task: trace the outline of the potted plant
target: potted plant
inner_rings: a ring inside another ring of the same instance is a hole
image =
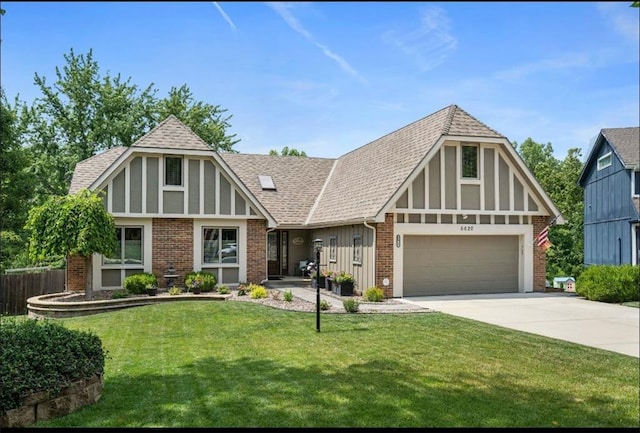
[[[190,291],[194,294],[199,294],[201,293],[202,279],[199,275],[197,275],[192,279],[191,280],[189,286]]]
[[[335,274],[332,285],[333,287],[333,292],[341,296],[352,296],[355,284],[355,280],[353,275],[342,271]]]
[[[331,270],[327,270],[322,272],[325,278],[325,285],[326,289],[333,292],[333,284],[335,276],[335,272]]]
[[[156,296],[157,294],[157,286],[153,284],[147,284],[146,286],[147,294],[150,296]]]
[[[320,288],[325,288],[325,277],[321,272],[319,276],[318,277],[318,273],[319,272],[315,271],[312,274],[312,287],[315,288],[319,287]]]

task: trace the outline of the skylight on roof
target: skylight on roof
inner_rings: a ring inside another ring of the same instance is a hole
[[[276,190],[276,187],[272,178],[268,175],[259,175],[258,178],[261,186],[263,190]]]

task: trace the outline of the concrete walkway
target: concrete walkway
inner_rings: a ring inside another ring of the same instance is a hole
[[[640,358],[640,308],[619,305],[587,300],[573,293],[565,292],[555,292],[547,293],[535,292],[504,294],[416,297],[404,298],[404,301],[440,312],[531,333],[602,349]]]

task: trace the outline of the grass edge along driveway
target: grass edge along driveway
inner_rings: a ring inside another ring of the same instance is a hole
[[[322,332],[315,331],[315,314],[280,310],[257,304],[240,302],[175,302],[62,320],[68,328],[87,330],[99,335],[108,354],[103,395],[97,403],[64,417],[37,424],[33,427],[640,427],[639,402],[639,366],[636,358],[439,313],[396,314],[322,314]]]

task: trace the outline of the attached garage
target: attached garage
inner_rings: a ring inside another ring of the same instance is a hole
[[[519,281],[519,237],[510,235],[404,235],[403,296],[421,296],[496,293],[518,293]]]

